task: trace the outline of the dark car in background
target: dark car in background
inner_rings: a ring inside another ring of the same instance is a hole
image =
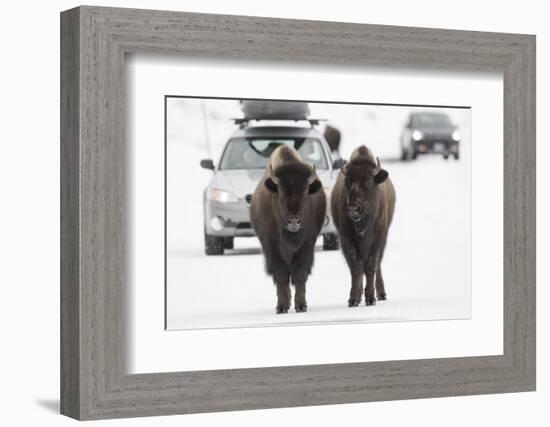
[[[442,155],[445,160],[452,156],[458,160],[460,155],[460,150],[459,146],[461,137],[457,128],[445,113],[437,112],[415,112],[410,114],[402,132],[400,141],[401,157],[403,161],[416,159],[418,155],[429,154],[435,154]]]

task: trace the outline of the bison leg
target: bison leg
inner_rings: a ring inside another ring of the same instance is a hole
[[[296,312],[307,312],[306,291],[306,287],[307,273],[301,272],[292,272],[292,281],[295,287],[295,298],[294,303]]]
[[[289,282],[289,273],[280,272],[280,273],[274,275],[274,280],[277,290],[277,297],[278,299],[276,309],[276,314],[288,313],[290,306],[291,296],[291,292]]]
[[[376,295],[378,300],[386,300],[387,298],[381,268],[381,260],[379,260],[377,265],[376,272],[376,279],[375,283],[376,291]]]
[[[307,312],[306,291],[306,287],[305,280],[299,280],[294,282],[295,290],[295,300],[294,300],[296,312]]]
[[[295,287],[295,308],[296,312],[307,312],[306,291],[306,282],[311,270],[313,264],[314,242],[311,244],[307,244],[297,253],[295,255],[292,262],[291,271],[291,276],[292,282]]]
[[[261,242],[265,257],[266,266],[266,272],[273,277],[274,284],[277,290],[277,299],[276,314],[287,313],[290,307],[291,296],[291,292],[289,283],[290,277],[289,269],[285,264],[278,252],[273,250],[271,246],[262,241]]]
[[[363,262],[359,257],[355,245],[352,241],[341,236],[341,244],[343,253],[351,273],[351,286],[350,295],[348,301],[348,307],[357,307],[361,302],[363,290],[363,277],[364,271],[363,266]]]
[[[357,307],[361,302],[363,290],[363,266],[361,262],[357,261],[353,266],[350,266],[351,276],[351,285],[350,296],[348,302],[348,307]]]
[[[374,283],[376,268],[376,264],[377,266],[376,260],[371,258],[365,264],[365,274],[366,278],[365,295],[365,304],[368,306],[376,304],[376,301],[374,291]]]

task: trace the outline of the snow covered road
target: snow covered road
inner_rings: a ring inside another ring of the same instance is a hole
[[[204,147],[169,133],[168,137],[167,320],[168,329],[277,326],[284,325],[354,322],[375,322],[470,318],[470,197],[469,140],[462,141],[461,161],[443,160],[441,156],[421,157],[417,161],[404,163],[396,160],[395,150],[380,154],[383,165],[388,170],[396,188],[397,198],[396,212],[390,232],[383,267],[388,299],[369,308],[364,305],[354,308],[347,307],[350,284],[349,271],[340,251],[323,251],[318,245],[313,273],[307,283],[308,313],[301,313],[275,314],[276,292],[270,278],[265,274],[263,256],[256,238],[235,238],[235,248],[222,256],[205,256],[203,246],[202,211],[202,192],[212,172],[198,169],[198,159],[208,156]],[[194,171],[193,185],[178,185],[189,180],[189,170]]]

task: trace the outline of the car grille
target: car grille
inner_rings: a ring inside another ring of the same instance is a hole
[[[453,142],[453,141],[450,135],[446,134],[436,135],[438,134],[428,134],[423,138],[422,142],[426,143],[431,144],[439,142],[444,143],[449,143]]]

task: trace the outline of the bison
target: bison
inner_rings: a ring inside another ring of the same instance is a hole
[[[349,308],[361,304],[363,289],[363,275],[366,275],[365,302],[367,306],[376,304],[374,287],[378,301],[387,299],[382,273],[381,265],[389,229],[394,212],[396,196],[394,188],[387,171],[381,168],[380,162],[366,146],[360,146],[354,150],[348,163],[341,168],[331,195],[331,213],[340,238],[342,250],[351,274],[351,288],[348,304]]]
[[[327,124],[325,128],[323,136],[327,142],[332,153],[339,153],[339,149],[341,140],[341,132],[337,128],[330,126],[332,125]]]
[[[265,259],[265,267],[267,274],[272,276],[277,290],[276,313],[287,313],[290,307],[291,295],[290,282],[295,286],[294,304],[296,312],[307,312],[306,291],[306,281],[311,272],[314,260],[314,247],[326,217],[326,198],[321,182],[317,176],[315,168],[302,161],[298,152],[289,146],[281,145],[272,153],[264,174],[251,198],[250,213],[251,222],[262,246]]]

